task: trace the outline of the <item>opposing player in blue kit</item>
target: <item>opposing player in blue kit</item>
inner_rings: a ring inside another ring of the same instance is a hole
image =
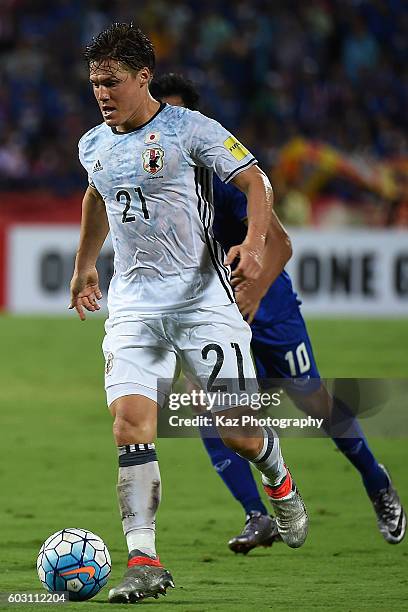
[[[375,458],[359,424],[349,408],[339,398],[332,398],[321,382],[309,337],[290,278],[283,268],[291,256],[290,242],[281,241],[276,247],[273,260],[269,261],[261,277],[237,288],[236,299],[242,313],[252,325],[252,350],[259,382],[271,379],[303,379],[307,381],[302,390],[296,391],[292,385],[287,388],[297,407],[308,414],[325,419],[327,432],[337,447],[361,474],[364,486],[375,510],[379,530],[387,542],[395,545],[403,540],[406,528],[406,515],[386,469]],[[201,428],[203,442],[215,469],[231,492],[244,508],[246,519],[242,533],[228,541],[231,550],[245,554],[257,546],[268,546],[279,539],[274,520],[269,514],[261,499],[248,462],[226,447],[213,429]],[[215,217],[213,227],[214,234],[227,254],[233,245],[240,244],[246,235],[247,202],[244,194],[231,185],[222,183],[215,174],[213,180]],[[194,109],[198,108],[199,96],[193,83],[181,75],[170,73],[154,79],[150,87],[153,96],[168,103]],[[347,427],[347,437],[336,434],[336,430],[326,424],[340,422]]]

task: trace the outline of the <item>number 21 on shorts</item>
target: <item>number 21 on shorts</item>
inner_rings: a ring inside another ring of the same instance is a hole
[[[305,343],[303,342],[297,346],[296,351],[288,351],[285,355],[285,360],[288,361],[290,372],[292,376],[297,376],[297,375],[306,373],[310,368],[310,360]]]

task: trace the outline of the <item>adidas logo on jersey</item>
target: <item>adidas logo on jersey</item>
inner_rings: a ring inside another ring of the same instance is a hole
[[[99,171],[103,170],[103,166],[102,166],[100,161],[98,159],[94,166],[92,171],[93,173]]]

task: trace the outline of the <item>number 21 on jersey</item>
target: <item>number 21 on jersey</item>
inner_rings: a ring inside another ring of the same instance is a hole
[[[122,223],[135,222],[137,217],[131,214],[132,200],[131,193],[127,190],[123,189],[116,192],[116,199],[119,203],[123,201],[124,207],[122,217]],[[145,219],[149,219],[150,217],[146,202],[146,200],[140,187],[137,187],[132,190],[135,192],[135,198],[140,202],[143,215]]]

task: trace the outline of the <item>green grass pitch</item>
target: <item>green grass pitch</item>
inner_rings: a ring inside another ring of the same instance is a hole
[[[285,456],[300,486],[310,513],[310,535],[303,549],[291,550],[280,544],[253,551],[246,557],[232,555],[225,543],[241,529],[244,514],[213,471],[199,440],[159,440],[158,449],[163,481],[163,498],[158,517],[158,550],[165,565],[172,571],[177,587],[164,599],[141,602],[149,610],[188,612],[270,610],[302,610],[375,611],[408,610],[407,584],[408,540],[395,547],[386,544],[377,532],[374,515],[356,473],[327,439],[287,439],[283,441]],[[113,569],[109,584],[115,584],[122,575],[126,554],[116,503],[117,460],[103,388],[103,363],[99,346],[104,332],[101,318],[81,323],[75,319],[9,317],[0,318],[2,353],[0,373],[1,396],[0,533],[1,591],[28,591],[40,588],[34,562],[43,539],[62,527],[83,527],[94,531],[106,541],[112,555]],[[310,320],[309,329],[323,376],[407,377],[408,320]],[[373,450],[390,468],[403,498],[408,505],[407,439],[372,439]],[[106,611],[107,587],[93,601],[68,605],[68,610]],[[62,608],[51,605],[14,605],[6,609],[54,610]]]

